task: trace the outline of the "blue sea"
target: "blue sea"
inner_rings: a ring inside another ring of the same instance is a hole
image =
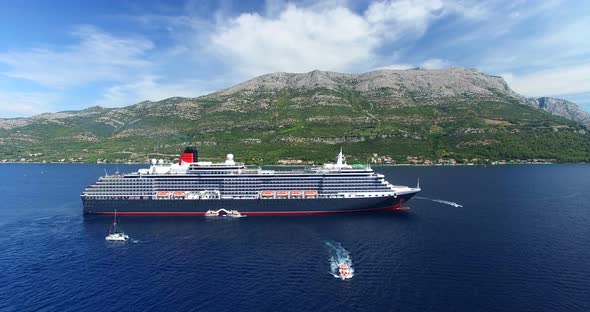
[[[441,167],[377,167],[394,184],[415,185],[418,177],[423,191],[409,203],[410,211],[316,216],[258,217],[213,220],[199,217],[120,217],[120,223],[133,240],[126,243],[110,243],[103,240],[112,221],[111,217],[83,217],[79,193],[105,171],[114,172],[117,167],[108,165],[0,164],[0,311],[590,311],[590,165],[548,165]],[[347,261],[354,271],[353,279],[344,281],[333,276],[333,265],[339,261]],[[118,166],[120,172],[136,170],[139,166]]]

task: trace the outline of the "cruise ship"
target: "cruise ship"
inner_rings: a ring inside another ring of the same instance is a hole
[[[169,164],[159,160],[152,160],[151,166],[128,174],[105,175],[86,188],[81,195],[84,214],[111,215],[115,213],[125,216],[205,216],[217,212],[221,213],[230,211],[242,215],[285,215],[347,213],[386,210],[403,210],[406,202],[420,190],[419,185],[413,187],[394,185],[385,180],[384,175],[374,172],[369,165],[347,165],[341,148],[335,163],[299,169],[291,168],[272,169],[250,166],[235,162],[232,154],[228,154],[226,160],[221,163],[199,161],[197,148],[188,147],[181,155],[178,163]]]

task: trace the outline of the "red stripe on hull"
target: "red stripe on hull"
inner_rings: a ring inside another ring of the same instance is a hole
[[[393,211],[408,210],[408,207],[394,206],[392,207],[365,209],[338,211],[296,211],[282,212],[278,211],[260,212],[239,212],[243,215],[250,216],[281,216],[304,215],[317,215],[328,214],[351,213],[392,210]],[[117,215],[122,216],[204,216],[206,212],[119,212],[118,210]],[[89,214],[104,215],[114,215],[114,212],[95,212]]]

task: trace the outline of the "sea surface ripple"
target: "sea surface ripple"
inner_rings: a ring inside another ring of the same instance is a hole
[[[419,178],[422,189],[421,198],[408,202],[412,210],[401,212],[289,217],[252,217],[236,219],[121,217],[120,223],[133,240],[127,243],[108,243],[104,239],[111,222],[110,217],[82,217],[79,193],[105,171],[115,171],[115,166],[95,165],[45,165],[0,164],[0,297],[0,311],[590,311],[590,165],[562,165],[467,167],[374,167],[393,183],[411,185]],[[332,276],[330,260],[335,250],[349,258],[354,268],[354,279],[343,281]],[[119,166],[120,171],[136,170],[138,166]],[[345,250],[327,248],[326,242]]]

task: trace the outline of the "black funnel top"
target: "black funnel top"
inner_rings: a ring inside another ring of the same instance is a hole
[[[193,162],[198,162],[198,149],[192,146],[190,146],[185,148],[184,153],[189,153],[193,154]]]

